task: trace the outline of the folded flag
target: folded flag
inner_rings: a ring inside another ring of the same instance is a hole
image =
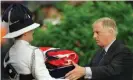
[[[72,61],[76,63],[78,63],[79,58],[78,57],[77,53],[75,51],[64,49],[55,48],[49,47],[40,47],[40,50],[44,53],[46,57],[45,62],[46,66],[48,69],[52,77],[59,78],[64,77],[66,73],[72,70],[73,68],[74,70],[74,66],[72,65],[71,64]]]

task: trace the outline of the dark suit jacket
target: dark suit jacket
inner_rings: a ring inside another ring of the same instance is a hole
[[[132,80],[132,76],[133,60],[132,53],[128,50],[130,49],[126,48],[124,44],[117,40],[115,40],[108,50],[102,61],[101,60],[100,64],[96,64],[96,61],[99,54],[99,50],[96,54],[92,60],[89,66],[91,68],[92,72],[92,79],[90,80]]]

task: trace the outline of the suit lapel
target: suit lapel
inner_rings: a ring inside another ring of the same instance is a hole
[[[93,58],[90,66],[98,66],[97,62],[98,58],[100,55],[100,53],[102,49],[99,49],[96,53],[96,54]]]
[[[117,54],[114,52],[118,50],[117,49],[120,44],[118,40],[115,40],[109,48],[106,54],[103,59],[99,65],[103,65],[108,64],[111,59],[112,59],[113,55]]]

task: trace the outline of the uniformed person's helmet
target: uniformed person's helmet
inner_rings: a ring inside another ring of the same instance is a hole
[[[7,22],[9,25],[9,33],[4,36],[3,38],[14,38],[19,36],[38,27],[41,25],[37,23],[34,23],[32,19],[32,14],[29,9],[24,6],[23,5],[18,3],[13,3],[15,4],[10,5],[6,10],[3,15],[2,20],[3,21]]]

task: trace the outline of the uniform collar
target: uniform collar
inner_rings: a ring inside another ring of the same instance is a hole
[[[28,42],[24,40],[16,40],[16,43],[20,43],[24,44],[29,45],[29,42]]]

